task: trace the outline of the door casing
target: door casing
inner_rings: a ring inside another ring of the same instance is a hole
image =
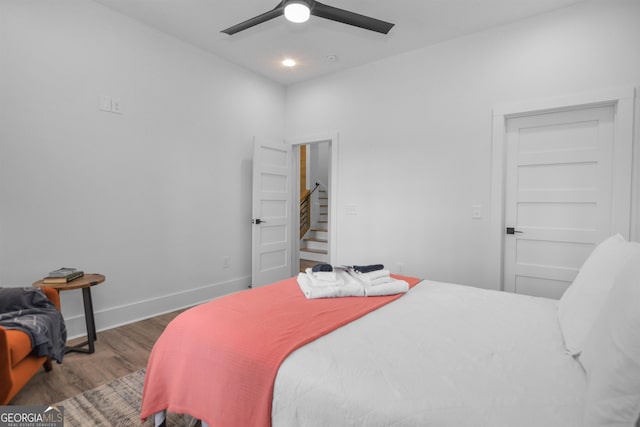
[[[634,88],[619,88],[561,97],[529,101],[499,106],[493,110],[492,135],[492,184],[491,207],[491,239],[489,243],[490,268],[499,282],[499,289],[504,291],[504,248],[505,216],[506,123],[509,118],[546,112],[550,112],[601,105],[614,105],[616,111],[614,119],[614,153],[613,157],[615,198],[621,198],[615,202],[626,212],[613,218],[613,230],[623,231],[625,238],[635,240],[636,215],[631,209],[637,207],[638,199],[632,199],[631,194],[633,170],[633,123],[635,92]],[[625,225],[619,222],[626,221]],[[619,218],[631,218],[626,220]]]

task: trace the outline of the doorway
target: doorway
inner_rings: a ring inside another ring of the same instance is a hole
[[[292,205],[292,229],[294,233],[291,264],[293,269],[292,274],[296,274],[304,268],[320,262],[335,264],[337,257],[337,181],[338,139],[337,134],[329,134],[295,139],[291,143],[293,154],[293,181],[294,195]],[[304,200],[305,194],[309,196],[307,203],[316,205],[311,207],[309,214],[310,229],[307,237],[304,241],[301,228],[301,204]],[[305,165],[301,165],[301,152],[305,152],[306,160]],[[301,168],[306,167],[306,178],[302,178]]]

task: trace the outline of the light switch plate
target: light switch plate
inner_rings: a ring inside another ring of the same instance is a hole
[[[106,112],[111,112],[112,110],[112,98],[108,96],[101,96],[100,98],[99,109]]]
[[[481,219],[482,217],[482,205],[472,205],[472,219]]]

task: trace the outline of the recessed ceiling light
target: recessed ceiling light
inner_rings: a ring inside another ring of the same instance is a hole
[[[303,1],[291,1],[285,6],[284,10],[284,14],[287,20],[291,22],[297,23],[301,23],[305,22],[309,19],[310,15],[310,10],[308,5]]]
[[[296,61],[292,59],[288,58],[282,61],[282,65],[288,67],[292,67],[296,65]]]

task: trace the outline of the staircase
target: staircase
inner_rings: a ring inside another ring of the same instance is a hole
[[[329,201],[326,189],[322,188],[318,188],[318,202],[313,205],[320,207],[316,213],[312,206],[312,223],[311,227],[301,240],[300,247],[300,259],[303,260],[313,261],[319,263],[328,263],[329,259],[328,250],[329,246],[328,241],[328,207]]]

